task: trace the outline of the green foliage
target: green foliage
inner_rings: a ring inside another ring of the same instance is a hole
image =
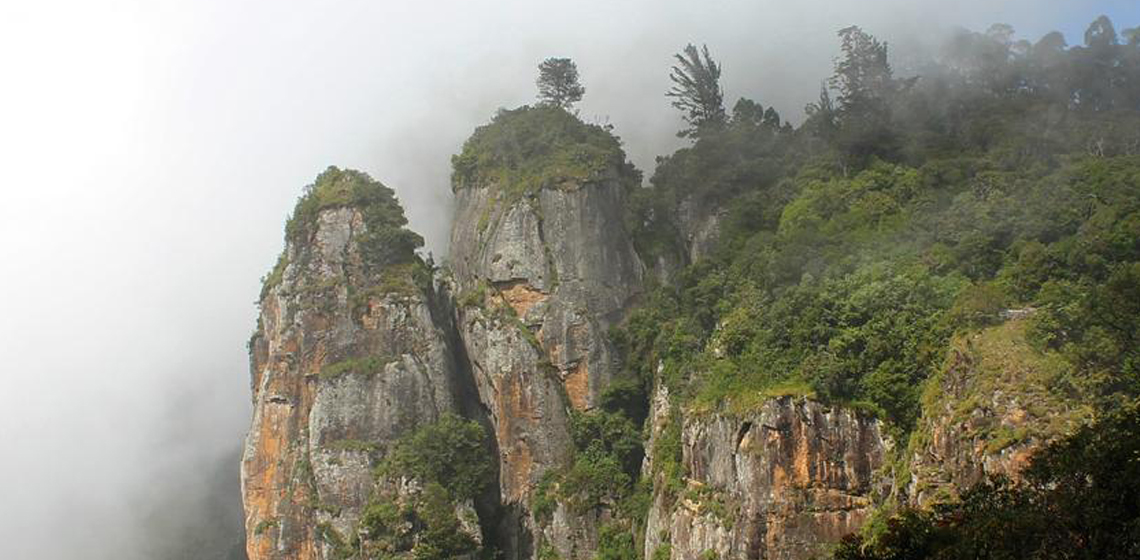
[[[361,209],[366,230],[358,239],[365,264],[368,268],[379,269],[391,265],[418,261],[414,251],[423,245],[423,239],[417,234],[405,228],[407,221],[393,191],[362,172],[330,167],[319,175],[314,183],[306,187],[286,225],[286,240],[295,244],[304,242],[315,232],[317,219],[321,211],[332,208],[351,207]]]
[[[604,127],[585,123],[561,107],[549,105],[533,107],[526,106],[511,110],[500,110],[489,124],[479,127],[464,144],[461,153],[452,157],[452,189],[490,186],[510,199],[534,193],[543,188],[557,188],[568,183],[581,183],[613,177],[636,181],[637,174],[626,160],[619,141]]]
[[[684,120],[691,128],[679,132],[678,136],[697,136],[709,129],[723,125],[726,119],[723,101],[723,91],[719,83],[721,71],[720,65],[711,58],[706,44],[700,51],[695,45],[687,44],[682,53],[674,55],[678,65],[673,66],[669,77],[674,84],[665,96],[673,98],[672,105],[682,111]]]
[[[683,464],[682,417],[677,407],[672,407],[664,427],[655,439],[652,453],[654,474],[663,486],[659,489],[670,500],[679,496],[685,485],[685,473]]]
[[[369,356],[360,358],[351,358],[323,366],[319,376],[320,380],[332,380],[344,375],[352,374],[365,375],[375,375],[383,372],[387,365],[394,362],[396,358],[388,356]]]
[[[718,521],[721,527],[730,530],[734,527],[739,506],[722,490],[706,485],[697,485],[687,489],[684,494],[685,499],[690,503],[697,505],[700,514],[708,514]]]
[[[634,536],[630,529],[622,524],[612,523],[602,527],[599,532],[597,553],[594,557],[595,560],[638,560],[639,556],[634,540]]]
[[[887,520],[886,527],[875,534],[857,534],[846,537],[832,556],[838,560],[907,560],[975,558],[1014,559],[1030,558],[1067,559],[1132,558],[1140,553],[1140,487],[1135,482],[1140,471],[1140,409],[1134,403],[1119,408],[1038,452],[1023,474],[1024,480],[1018,483],[1000,477],[988,479],[964,493],[960,501],[939,506],[933,512],[905,509]]]
[[[434,423],[426,424],[399,440],[381,468],[381,473],[414,477],[426,485],[437,484],[446,489],[452,499],[459,501],[472,498],[487,485],[493,472],[486,431],[476,422],[447,413]]]
[[[536,518],[540,521],[545,522],[549,522],[557,506],[558,495],[557,494],[557,487],[560,477],[557,471],[551,470],[544,473],[538,484],[534,488],[531,499],[531,510]]]
[[[537,82],[539,97],[541,103],[566,109],[581,100],[582,96],[585,92],[585,88],[580,85],[576,65],[570,58],[548,58],[539,65],[539,75]]]
[[[759,137],[751,133],[734,136],[727,131],[705,138],[661,161],[646,198],[655,198],[657,206],[633,211],[642,224],[634,239],[675,239],[655,247],[680,248],[679,226],[673,217],[685,183],[706,185],[686,196],[716,201],[724,216],[715,253],[681,271],[673,285],[656,287],[614,337],[627,359],[626,371],[642,379],[653,379],[660,363],[664,379],[685,407],[745,410],[777,394],[804,394],[878,411],[903,432],[910,428],[920,412],[918,387],[939,367],[953,331],[983,328],[1005,320],[1007,308],[1019,307],[1033,318],[1032,339],[1062,353],[1096,389],[1097,398],[1116,399],[1140,393],[1136,332],[1140,246],[1140,157],[1088,157],[1079,155],[1029,166],[1010,165],[1006,148],[999,143],[988,150],[926,152],[916,166],[873,159],[857,172],[767,148],[752,150]],[[803,136],[776,131],[767,133],[776,142],[795,146]],[[757,109],[742,103],[739,120],[756,120]],[[724,152],[736,154],[731,164],[719,159]],[[891,95],[915,95],[903,89]]]
[[[279,256],[271,272],[264,276],[261,281],[262,285],[261,291],[259,295],[259,300],[264,300],[271,290],[282,282],[285,270],[289,263],[288,257],[286,253],[282,252]]]
[[[630,493],[637,478],[643,454],[640,432],[629,419],[622,415],[603,411],[587,412],[574,412],[571,421],[571,435],[575,448],[574,459],[569,469],[562,475],[559,489],[560,495],[566,503],[580,512],[604,505],[613,505]]]
[[[254,528],[254,535],[260,535],[273,528],[277,527],[280,521],[276,518],[267,518],[269,519],[264,519],[257,523]]]
[[[430,482],[424,489],[424,494],[418,512],[424,526],[410,556],[415,560],[449,560],[478,552],[478,545],[470,535],[463,531],[450,497],[452,493],[437,482]]]
[[[435,482],[430,482],[412,500],[396,502],[391,497],[375,498],[364,508],[355,536],[347,540],[333,532],[336,538],[325,537],[335,548],[337,558],[401,558],[419,560],[448,560],[480,552],[479,544],[464,528],[457,515],[455,504],[447,489]]]
[[[286,224],[285,237],[288,244],[295,246],[307,243],[316,231],[318,217],[322,211],[335,208],[350,207],[361,211],[365,227],[356,237],[366,272],[379,275],[376,292],[408,294],[417,293],[424,284],[423,277],[431,274],[415,252],[423,245],[423,238],[406,228],[407,221],[393,191],[362,172],[329,167],[317,177],[314,183],[306,186]],[[282,280],[289,263],[288,247],[279,257],[272,271],[262,278],[262,286],[259,299],[264,299]],[[320,292],[324,287],[313,287],[312,293]]]
[[[887,45],[856,26],[850,26],[839,31],[842,55],[835,63],[835,72],[829,84],[838,92],[838,133],[835,138],[838,146],[850,162],[864,163],[874,156],[883,157],[891,155],[897,146],[896,131],[891,125],[891,101],[900,86],[896,81],[888,61]]]
[[[325,522],[320,522],[316,527],[315,531],[318,537],[332,548],[331,556],[333,560],[347,560],[353,557],[355,551],[352,543],[348,541],[329,523]]]
[[[614,380],[604,389],[600,398],[599,406],[604,411],[612,413],[618,413],[627,418],[636,426],[642,425],[648,414],[648,397],[644,383],[640,380],[632,378],[620,378]]]
[[[365,535],[370,544],[370,548],[377,548],[389,553],[399,551],[406,551],[412,549],[414,534],[408,529],[416,526],[416,511],[414,507],[402,507],[392,501],[373,501],[368,503],[362,512],[359,528],[360,534]]]
[[[1008,298],[1000,288],[992,284],[974,284],[966,287],[960,291],[947,314],[947,318],[951,325],[966,328],[978,328],[992,325],[1001,321],[1001,313],[1008,308]]]

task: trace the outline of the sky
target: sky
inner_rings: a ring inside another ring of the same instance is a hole
[[[533,101],[535,66],[546,56],[569,56],[577,62],[586,91],[579,115],[588,122],[611,123],[637,166],[651,173],[655,156],[678,148],[679,117],[664,97],[672,55],[688,43],[706,43],[722,64],[727,102],[745,95],[796,120],[828,74],[837,50],[836,30],[854,23],[889,41],[896,54],[936,41],[955,25],[980,30],[995,22],[1009,23],[1031,41],[1056,28],[1077,44],[1086,25],[1101,13],[1111,16],[1119,29],[1140,25],[1140,4],[1132,0],[818,0],[446,1],[221,1],[7,0],[0,4],[0,440],[0,559],[151,558],[155,531],[178,531],[177,510],[190,517],[213,516],[216,503],[198,499],[237,479],[236,455],[251,415],[246,340],[255,323],[258,283],[282,248],[282,224],[303,187],[328,165],[362,169],[395,189],[432,252],[444,256],[450,217],[449,160],[472,130],[499,109]]]

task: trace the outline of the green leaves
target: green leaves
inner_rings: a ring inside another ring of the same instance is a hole
[[[689,124],[691,128],[679,132],[678,137],[698,136],[725,123],[726,119],[723,101],[723,91],[719,82],[721,71],[720,65],[711,58],[707,45],[698,50],[696,46],[688,43],[681,53],[674,55],[677,63],[671,70],[670,79],[674,85],[665,95],[673,98],[672,105],[682,111],[685,122]]]
[[[585,92],[585,88],[580,85],[576,64],[570,58],[548,58],[539,65],[539,75],[537,82],[539,93],[538,97],[542,103],[566,109],[581,100],[582,96]]]
[[[1099,421],[1045,447],[1034,456],[1020,483],[1001,477],[990,477],[964,492],[959,501],[939,505],[932,511],[905,509],[888,519],[879,532],[848,536],[832,555],[837,560],[948,560],[964,558],[1014,559],[1077,559],[1130,558],[1140,554],[1140,487],[1135,483],[1140,475],[1140,410],[1134,402],[1105,414]]]
[[[582,182],[601,179],[609,173],[619,176],[636,177],[636,172],[627,164],[619,141],[604,127],[585,123],[558,105],[543,105],[535,107],[524,106],[513,110],[501,110],[489,124],[479,127],[464,144],[461,153],[452,157],[452,190],[471,187],[492,187],[509,196],[521,196],[546,188],[555,188],[567,182]]]
[[[461,418],[452,414],[445,414],[436,422],[424,425],[398,442],[386,461],[380,468],[382,473],[398,476],[402,475],[416,478],[425,484],[438,484],[447,490],[452,499],[459,501],[472,498],[489,483],[493,469],[485,430],[477,422]]]

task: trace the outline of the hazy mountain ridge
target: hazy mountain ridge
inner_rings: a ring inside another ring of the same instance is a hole
[[[388,192],[364,174],[332,169],[318,178],[291,218],[283,261],[266,279],[259,330],[250,342],[256,410],[242,468],[250,558],[447,557],[498,555],[508,558],[807,558],[824,553],[843,536],[907,506],[948,501],[989,474],[1017,475],[1034,450],[1137,395],[1134,301],[1140,289],[1140,230],[1140,37],[1133,30],[1122,44],[1106,20],[1096,21],[1081,48],[1066,49],[1048,36],[1035,45],[1015,41],[1002,27],[959,37],[949,58],[918,79],[893,77],[885,46],[856,28],[847,29],[835,76],[798,129],[749,99],[690,122],[693,144],[660,161],[647,188],[606,128],[583,123],[563,107],[543,105],[502,112],[474,135],[454,161],[457,206],[450,259],[442,272],[412,253],[418,243]],[[464,465],[492,465],[460,490],[425,465],[457,461],[445,449],[408,447],[455,414],[479,428],[454,441]],[[381,194],[334,190],[342,175]]]

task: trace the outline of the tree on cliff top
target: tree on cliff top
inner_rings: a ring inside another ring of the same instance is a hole
[[[586,89],[579,83],[578,71],[575,63],[570,58],[548,58],[539,65],[539,76],[536,82],[539,90],[538,97],[541,103],[566,108],[581,100]]]
[[[721,68],[710,56],[707,46],[703,46],[700,52],[693,44],[688,44],[682,53],[674,54],[679,64],[672,67],[670,78],[675,84],[665,95],[674,98],[672,105],[684,112],[683,118],[691,127],[679,132],[677,136],[690,137],[699,135],[701,129],[707,126],[724,124],[726,116],[723,104],[723,91],[719,83]]]
[[[835,62],[835,72],[830,81],[830,86],[838,92],[838,146],[847,157],[848,161],[862,167],[874,156],[890,159],[890,155],[897,151],[897,135],[890,123],[892,115],[891,104],[895,94],[900,89],[900,83],[894,79],[892,70],[888,62],[888,45],[856,26],[851,26],[838,31],[843,55]]]

